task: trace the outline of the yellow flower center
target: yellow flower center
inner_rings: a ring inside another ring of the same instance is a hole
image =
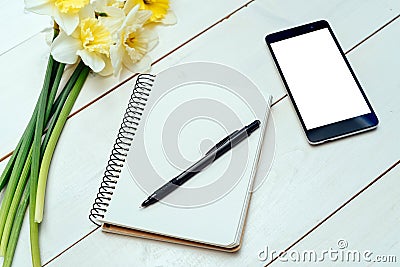
[[[105,26],[100,23],[97,19],[93,18],[87,18],[81,21],[80,28],[80,38],[82,42],[84,49],[85,49],[91,52],[95,52],[103,54],[109,56],[109,51],[112,41],[110,33]]]
[[[148,51],[148,46],[147,39],[142,37],[141,34],[142,34],[141,30],[137,30],[139,31],[128,33],[125,38],[124,43],[126,50],[132,61],[135,62],[139,61]]]
[[[135,35],[131,33],[128,37],[126,41],[125,42],[126,45],[132,48],[135,46]]]
[[[54,0],[55,5],[59,10],[61,13],[70,14],[75,14],[79,12],[81,8],[85,7],[87,5],[90,3],[90,0]]]
[[[148,10],[152,11],[152,15],[149,20],[149,21],[153,22],[158,21],[164,18],[169,8],[169,0],[134,0],[135,4],[139,4],[141,10]]]

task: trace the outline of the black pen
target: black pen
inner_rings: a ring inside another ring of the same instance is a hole
[[[211,164],[224,154],[248,137],[256,130],[260,127],[260,120],[255,120],[255,121],[239,130],[235,131],[223,139],[219,142],[206,153],[205,156],[191,166],[186,170],[168,182],[158,189],[152,194],[141,204],[141,208],[147,207],[157,202],[162,199],[169,194],[182,185],[206,167]]]

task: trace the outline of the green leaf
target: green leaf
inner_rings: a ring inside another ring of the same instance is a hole
[[[17,155],[22,143],[23,139],[23,136],[17,145],[17,146],[13,152],[7,164],[0,177],[0,191],[2,190],[9,180],[12,171],[16,160]]]
[[[51,114],[51,112],[53,105],[54,100],[63,74],[65,68],[65,64],[64,63],[60,63],[56,62],[58,63],[57,69],[54,80],[52,83],[52,88],[49,95],[47,103],[45,119],[46,123]]]
[[[1,237],[0,250],[0,254],[4,256],[6,252],[7,246],[9,241],[9,237],[12,229],[11,230],[17,209],[19,204],[27,181],[29,176],[30,171],[31,163],[32,148],[31,148],[26,162],[25,163],[24,167],[15,192],[13,197],[5,224],[3,232]]]
[[[28,154],[32,141],[34,129],[37,113],[38,108],[35,108],[33,115],[20,141],[21,144],[20,147],[15,155],[16,156],[14,165],[11,172],[6,190],[3,199],[1,203],[0,214],[0,233],[3,233],[3,228],[4,230],[5,223],[14,194],[19,178],[21,174],[27,158]]]
[[[9,242],[5,256],[3,264],[3,267],[10,267],[12,263],[20,232],[23,222],[25,215],[26,210],[29,203],[29,197],[30,191],[29,180],[24,191],[21,202],[19,204],[16,214],[11,233]]]
[[[39,103],[36,122],[35,129],[34,137],[32,145],[32,159],[31,168],[30,191],[30,213],[34,211],[34,208],[36,204],[36,196],[37,184],[39,172],[39,168],[41,160],[41,144],[44,127],[45,114],[46,110],[47,101],[50,85],[51,76],[52,70],[52,66],[54,61],[52,57],[50,56],[42,91],[39,99]],[[40,255],[38,232],[38,226],[34,222],[30,220],[30,232],[32,264],[35,267],[41,266]]]
[[[50,120],[49,124],[44,140],[43,139],[42,151],[44,154],[44,150],[46,147],[52,132],[54,128],[60,113],[64,105],[66,100],[78,78],[84,66],[85,66],[83,62],[80,62],[67,82],[61,93],[52,106],[51,112],[52,116]]]

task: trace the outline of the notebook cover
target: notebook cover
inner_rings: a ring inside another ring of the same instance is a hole
[[[152,233],[122,227],[108,224],[102,224],[102,231],[117,234],[125,235],[129,236],[149,239],[154,240],[185,245],[190,246],[202,248],[222,251],[227,252],[236,252],[241,248],[241,243],[238,245],[231,248],[227,248],[218,246],[215,246],[208,244],[186,240],[181,239],[177,238],[154,234]],[[243,230],[242,235],[243,237]]]

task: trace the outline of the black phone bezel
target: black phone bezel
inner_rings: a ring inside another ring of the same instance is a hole
[[[282,80],[300,121],[308,140],[312,144],[317,144],[365,131],[376,128],[379,122],[379,121],[358,80],[329,24],[326,20],[320,20],[314,22],[292,28],[269,34],[265,38],[266,42]],[[328,29],[347,66],[361,93],[371,112],[363,115],[322,126],[317,128],[309,129],[306,128],[304,122],[285,78],[270,43],[272,43],[312,32],[318,30],[325,28]]]

